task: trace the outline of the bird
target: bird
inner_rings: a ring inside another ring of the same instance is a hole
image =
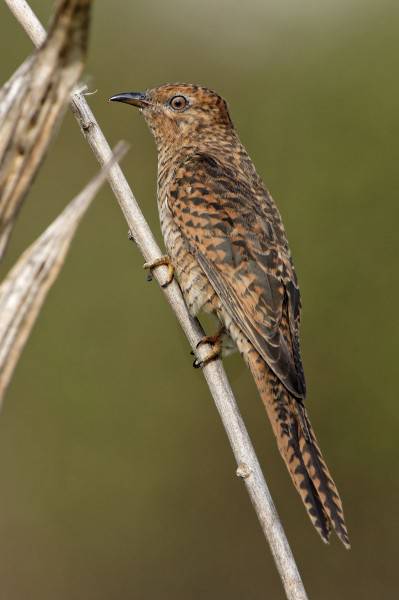
[[[157,194],[161,228],[167,253],[155,262],[143,265],[151,270],[163,265],[168,265],[168,277],[165,286],[176,276],[191,315],[196,316],[201,310],[216,316],[220,327],[216,335],[205,337],[200,343],[210,343],[212,348],[204,361],[195,361],[195,366],[202,366],[233,346],[239,351],[250,369],[275,434],[278,448],[312,523],[324,542],[328,543],[332,528],[345,547],[350,547],[341,498],[323,457],[305,407],[306,386],[300,351],[299,335],[301,302],[297,278],[281,216],[276,205],[239,138],[232,121],[226,101],[212,89],[198,85],[178,83],[162,85],[142,92],[127,92],[114,95],[109,101],[126,103],[138,107],[155,139],[158,156]]]

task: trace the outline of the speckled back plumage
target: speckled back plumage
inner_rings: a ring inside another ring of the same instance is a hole
[[[162,230],[168,252],[175,267],[182,291],[192,315],[202,309],[216,314],[250,367],[276,436],[280,452],[311,519],[324,541],[328,541],[331,525],[346,547],[350,546],[338,492],[323,459],[304,407],[305,383],[299,347],[300,295],[283,224],[278,209],[259,177],[251,160],[240,142],[232,124],[225,101],[213,91],[189,84],[164,85],[147,92],[148,104],[142,111],[156,139],[158,151],[158,199]],[[175,97],[186,99],[173,102],[184,107],[174,110],[170,102]]]

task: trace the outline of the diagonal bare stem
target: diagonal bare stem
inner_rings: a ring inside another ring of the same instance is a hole
[[[0,408],[6,390],[23,349],[50,288],[61,271],[70,245],[79,224],[97,192],[106,179],[110,166],[126,152],[127,144],[118,143],[112,161],[102,169],[68,205],[55,220],[23,254],[0,285]]]
[[[224,370],[220,361],[214,361],[204,367],[203,372],[226,431],[237,463],[237,475],[243,479],[275,561],[287,598],[291,600],[306,600],[307,596],[294,558],[263,475],[257,458]],[[110,170],[108,179],[125,217],[131,232],[146,262],[153,262],[162,254],[140,209],[129,185],[118,164]],[[74,93],[71,99],[71,108],[79,124],[83,134],[101,165],[108,160],[111,150],[91,110],[82,94]],[[189,315],[178,285],[174,282],[162,291],[173,310],[193,349],[204,335],[203,331],[198,322]],[[45,34],[39,21],[24,0],[5,0],[17,19],[36,45],[42,41]],[[156,270],[154,276],[161,285],[167,277],[167,266]],[[200,358],[205,357],[206,347],[199,349]]]

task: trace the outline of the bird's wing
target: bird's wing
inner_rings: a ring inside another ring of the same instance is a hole
[[[167,201],[175,222],[180,229],[188,248],[195,256],[229,315],[290,392],[299,397],[305,397],[305,381],[299,351],[298,331],[300,307],[299,291],[280,216],[271,198],[265,189],[261,198],[255,195],[245,177],[239,177],[232,168],[222,165],[217,159],[206,154],[197,154],[183,162],[175,172],[175,176],[168,192]]]

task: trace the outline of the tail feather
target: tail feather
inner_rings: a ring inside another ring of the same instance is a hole
[[[291,418],[291,424],[289,433],[288,448],[292,448],[292,455],[287,466],[294,484],[298,491],[301,497],[312,522],[324,542],[328,543],[331,530],[331,524],[327,514],[318,494],[313,481],[308,472],[301,449],[300,438],[296,421]],[[281,454],[286,462],[286,451],[283,445],[278,444]]]
[[[291,395],[258,354],[254,351],[250,354],[248,362],[273,428],[280,453],[285,462],[294,484],[302,499],[311,521],[320,535],[324,542],[328,543],[332,526],[345,547],[350,548],[348,533],[345,525],[342,504],[336,487],[323,458],[304,406],[300,400]]]
[[[337,535],[346,548],[350,548],[350,543],[347,529],[345,523],[342,502],[340,498],[338,490],[330,474],[327,466],[323,457],[316,437],[311,425],[304,406],[296,401],[295,408],[302,433],[300,440],[300,449],[306,463],[307,469],[310,476],[315,484],[316,489],[330,521]]]

